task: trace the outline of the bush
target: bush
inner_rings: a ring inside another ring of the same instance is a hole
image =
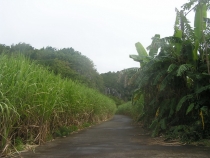
[[[133,119],[137,121],[143,114],[143,98],[142,96],[139,100],[139,101],[134,104],[133,105],[131,101],[123,104],[119,106],[118,107],[117,112],[116,110],[116,114],[120,114],[129,116],[133,118]]]

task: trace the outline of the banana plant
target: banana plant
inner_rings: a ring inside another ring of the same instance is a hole
[[[152,42],[151,45],[147,47],[147,50],[149,50],[149,56],[153,58],[157,55],[159,47],[160,47],[160,35],[158,34],[154,34],[156,35],[152,38]]]
[[[174,28],[174,37],[180,39],[183,37],[184,28],[183,27],[183,11],[178,11],[178,9],[176,9],[176,18]],[[176,48],[175,52],[177,56],[180,56],[180,53],[182,48],[182,44],[179,42],[175,42],[175,50]]]
[[[136,43],[135,46],[138,53],[138,55],[129,55],[129,57],[133,59],[135,61],[140,62],[140,67],[141,67],[147,63],[153,58],[157,55],[159,47],[160,40],[160,36],[161,35],[157,34],[152,38],[153,40],[150,46],[147,47],[147,48],[149,51],[149,56],[147,52],[141,43],[139,42]]]
[[[138,55],[129,55],[129,57],[133,59],[135,61],[140,62],[140,67],[141,67],[150,60],[148,55],[145,49],[141,43],[139,42],[138,42],[135,44],[136,48],[136,49],[138,53]]]
[[[149,52],[148,54],[141,44],[137,42],[136,47],[139,55],[129,56],[136,61],[139,61],[141,66],[145,66],[139,71],[139,75],[136,81],[138,84],[138,89],[134,96],[134,100],[136,95],[144,94],[144,123],[148,124],[154,125],[155,133],[158,133],[159,129],[164,130],[174,130],[176,134],[177,129],[180,129],[184,131],[189,128],[191,136],[195,130],[201,137],[206,137],[201,133],[207,132],[210,137],[209,127],[210,129],[209,112],[209,102],[208,95],[210,91],[209,78],[210,77],[206,70],[205,63],[209,61],[209,54],[204,47],[208,39],[204,31],[206,28],[206,24],[203,20],[207,17],[206,12],[209,5],[209,0],[191,0],[188,4],[184,5],[183,10],[180,11],[176,10],[177,15],[174,27],[174,35],[160,39],[160,36],[156,35],[153,38],[152,44],[148,47]],[[186,17],[186,10],[195,10],[195,17],[194,28],[190,26],[189,22]],[[204,56],[208,57],[204,60],[201,60],[202,52]],[[194,122],[193,129],[191,127]]]
[[[195,47],[193,51],[193,60],[195,63],[198,59],[198,50],[200,43],[204,41],[204,33],[203,33],[206,28],[206,24],[204,20],[205,19],[207,18],[207,4],[201,1],[200,0],[196,7],[196,9],[194,21],[194,25],[195,41]],[[200,53],[202,53],[201,51]],[[202,57],[202,54],[201,55]]]

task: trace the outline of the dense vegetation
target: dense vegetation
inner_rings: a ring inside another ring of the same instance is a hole
[[[103,80],[95,68],[93,62],[87,57],[83,55],[79,52],[74,50],[73,48],[69,48],[57,49],[49,46],[45,48],[37,49],[33,48],[31,45],[24,43],[19,43],[15,45],[8,46],[1,44],[0,45],[0,53],[11,54],[13,55],[21,53],[22,54],[28,58],[34,61],[38,64],[40,64],[48,67],[50,71],[52,71],[56,74],[60,74],[62,78],[71,78],[69,79],[75,80],[88,86],[88,87],[97,89],[102,92],[103,92],[104,89],[103,84]]]
[[[49,68],[47,69],[54,72],[55,75],[60,74],[62,78],[68,78],[72,80],[83,84],[91,88],[93,88],[110,97],[115,100],[118,105],[124,101],[130,100],[134,86],[128,85],[128,80],[136,71],[132,71],[124,70],[116,72],[110,72],[102,74],[99,74],[95,68],[93,62],[87,57],[83,55],[79,52],[74,50],[73,48],[69,48],[57,49],[50,46],[46,47],[47,48],[36,49],[30,45],[25,43],[19,43],[14,45],[8,46],[0,44],[0,54],[5,53],[3,54],[15,55],[20,53],[29,59],[39,64]]]
[[[129,69],[125,69],[121,71],[115,72],[109,72],[101,74],[102,78],[103,78],[105,90],[105,94],[109,96],[115,100],[117,105],[119,105],[123,103],[131,100],[133,91],[136,89],[136,86],[130,82],[130,78],[136,73],[136,68],[131,68]]]
[[[131,117],[135,122],[139,122],[139,119],[142,115],[143,114],[144,100],[143,96],[142,95],[134,105],[132,102],[133,101],[129,101],[118,106],[116,113],[117,114],[126,115]]]
[[[21,149],[19,145],[35,143],[39,144],[53,138],[53,137],[66,135],[80,127],[110,118],[115,112],[116,106],[113,100],[93,89],[91,89],[80,83],[66,78],[64,78],[49,71],[42,66],[38,65],[34,62],[31,62],[22,55],[18,54],[10,56],[1,53],[0,58],[0,88],[1,86],[0,94],[0,152],[3,154],[7,153],[12,146],[12,148]]]
[[[12,146],[21,151],[23,144],[39,143],[39,144],[54,137],[66,135],[80,127],[88,125],[95,122],[103,120],[113,115],[115,110],[115,104],[119,105],[131,99],[132,92],[136,86],[130,84],[128,79],[136,73],[135,69],[124,70],[122,71],[99,74],[95,68],[93,62],[88,58],[72,48],[57,49],[50,47],[35,49],[31,45],[24,43],[17,43],[19,44],[8,46],[0,44],[0,51],[1,69],[0,73],[1,85],[0,112],[1,116],[0,133],[0,149],[2,153],[7,153]],[[107,97],[101,94],[107,95]]]
[[[210,19],[207,18],[207,9],[209,9],[209,1],[205,0],[194,0],[183,5],[181,11],[176,9],[176,18],[174,28],[174,35],[160,39],[160,35],[154,35],[152,43],[148,48],[149,52],[148,54],[140,42],[136,43],[136,48],[138,52],[138,55],[130,55],[134,60],[140,62],[141,67],[135,76],[136,76],[135,80],[138,85],[138,88],[135,92],[133,99],[134,103],[142,97],[144,98],[143,114],[138,118],[143,121],[144,125],[153,129],[153,136],[157,136],[161,133],[165,133],[169,138],[178,138],[184,141],[193,141],[201,139],[210,139],[210,103],[209,99],[210,89],[210,50],[209,46],[210,38],[210,30],[209,23]],[[186,17],[189,12],[191,12],[195,9],[195,14],[194,29],[190,24]]]
[[[28,44],[22,43],[10,46],[0,44],[0,88],[0,152],[7,153],[12,146],[18,149],[22,144],[33,143],[39,144],[47,140],[57,136],[63,136],[80,127],[106,119],[113,115],[116,109],[116,105],[123,104],[118,107],[117,113],[128,115],[132,116],[135,120],[141,120],[145,126],[153,130],[152,136],[156,136],[163,133],[170,138],[177,138],[188,142],[197,140],[210,138],[210,109],[209,105],[210,81],[210,29],[209,25],[210,19],[207,18],[207,9],[210,9],[210,5],[208,0],[191,0],[190,2],[183,5],[181,11],[176,9],[176,16],[173,35],[168,37],[162,38],[158,34],[153,37],[151,45],[147,48],[148,54],[140,42],[136,43],[136,48],[139,55],[130,55],[131,58],[140,63],[140,68],[129,69],[116,72],[108,72],[100,75],[95,68],[93,62],[88,58],[72,48],[57,49],[50,47],[40,49],[36,49]],[[186,17],[191,10],[195,10],[195,16],[194,29],[190,24]]]

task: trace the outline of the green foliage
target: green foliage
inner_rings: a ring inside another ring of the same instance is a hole
[[[187,95],[182,98],[181,99],[178,104],[176,108],[176,111],[179,111],[181,108],[184,102],[188,101],[188,100],[193,98],[193,96],[194,95],[190,94],[188,95]]]
[[[135,120],[137,121],[139,118],[143,116],[143,107],[144,103],[143,96],[142,96],[138,99],[139,100],[134,103],[136,104],[132,104],[132,102],[130,101],[118,106],[118,108],[116,112],[116,114],[118,114],[127,115],[131,117]]]
[[[131,115],[132,113],[132,106],[131,102],[126,102],[128,103],[125,103],[121,105],[119,105],[117,110],[116,113],[117,114],[127,115]]]
[[[209,26],[205,27],[206,10],[209,6],[209,1],[202,1],[194,0],[182,6],[184,10],[180,11],[176,10],[177,15],[176,17],[173,36],[162,38],[163,39],[156,38],[158,51],[157,53],[151,53],[149,60],[142,65],[136,79],[136,84],[138,84],[138,89],[134,92],[133,100],[135,100],[135,96],[144,96],[143,114],[140,119],[143,121],[144,125],[152,129],[153,131],[152,136],[156,136],[162,133],[167,134],[167,137],[178,138],[186,142],[196,141],[200,139],[205,139],[210,138],[210,118],[209,111],[210,113],[209,101],[210,83],[209,85],[210,78],[209,49],[207,45],[209,37]],[[192,29],[186,17],[186,11],[190,10],[195,8],[195,29]],[[150,45],[148,49],[152,49]]]
[[[186,112],[186,115],[193,110],[194,106],[194,103],[191,103],[188,108]]]
[[[86,122],[84,123],[83,123],[82,127],[85,128],[90,127],[92,125],[90,123]]]
[[[185,125],[179,125],[169,128],[171,129],[166,132],[166,138],[173,139],[180,139],[182,142],[189,143],[200,140],[201,138],[202,140],[202,133],[201,128],[200,130],[196,124],[200,124],[200,122],[196,122],[195,124],[191,126]]]
[[[0,45],[0,54],[4,52],[5,53],[9,55],[16,55],[20,53],[32,60],[41,65],[47,66],[49,70],[54,72],[56,75],[60,74],[62,78],[70,78],[70,79],[81,83],[84,84],[89,87],[92,88],[96,89],[102,92],[104,91],[103,80],[102,78],[97,71],[94,66],[94,63],[87,57],[81,54],[80,52],[76,51],[72,48],[68,48],[58,49],[48,46],[49,47],[39,49],[39,50],[34,48],[28,44],[22,43],[18,43],[18,44],[10,46]]]
[[[181,64],[177,70],[177,76],[181,76],[184,75],[185,72],[190,70],[193,71],[193,66],[190,64],[182,64],[182,66]]]
[[[148,61],[149,61],[148,55],[145,49],[140,42],[139,42],[135,44],[137,52],[138,52],[138,55],[130,55],[130,59],[131,58],[135,61],[140,62],[140,66],[142,66]]]
[[[160,36],[161,35],[157,34],[151,39],[153,40],[150,46],[147,47],[147,48],[149,51],[149,56],[153,57],[153,58],[157,55],[159,47],[160,40],[159,42],[160,38]]]
[[[115,72],[109,72],[101,74],[102,79],[103,78],[105,89],[105,94],[112,98],[116,103],[118,105],[122,104],[124,102],[128,102],[126,101],[131,100],[132,94],[132,93],[135,89],[135,85],[132,84],[132,82],[130,82],[131,77],[136,73],[138,69],[132,68],[128,69],[126,69],[121,71]]]
[[[194,26],[195,30],[194,30],[196,38],[201,42],[203,37],[203,30],[207,29],[206,28],[206,24],[204,20],[204,18],[207,18],[207,7],[206,3],[199,2],[196,7],[196,9],[194,21]]]
[[[53,135],[55,133],[62,136],[70,133],[74,126],[80,126],[84,123],[88,122],[92,123],[101,121],[111,117],[115,112],[116,106],[113,100],[93,89],[89,88],[83,84],[67,79],[62,79],[60,75],[55,75],[54,73],[50,72],[42,66],[28,60],[23,55],[9,56],[2,54],[0,57],[0,77],[1,81],[0,86],[1,87],[0,94],[0,150],[3,153],[7,153],[7,149],[13,145],[7,142],[14,142],[14,140],[20,137],[23,143],[29,140],[33,143],[40,144],[47,140],[49,135]]]
[[[24,149],[24,144],[21,138],[19,137],[18,137],[14,139],[14,146],[17,151],[20,151]]]
[[[67,136],[71,133],[78,130],[77,126],[73,125],[74,126],[67,127],[63,126],[56,130],[55,132],[55,136],[58,137],[62,137]]]

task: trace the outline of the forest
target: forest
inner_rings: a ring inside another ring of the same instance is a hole
[[[66,136],[74,131],[78,130],[111,118],[115,114],[121,114],[128,115],[136,121],[141,123],[146,129],[151,130],[151,137],[162,136],[171,140],[175,139],[184,142],[189,143],[202,140],[209,141],[210,137],[210,103],[209,99],[210,87],[210,48],[209,44],[210,40],[210,20],[207,16],[207,11],[210,9],[209,0],[192,0],[183,5],[181,10],[176,9],[176,17],[174,27],[174,34],[170,36],[161,38],[159,34],[154,35],[151,44],[145,49],[143,45],[138,41],[135,45],[138,55],[130,55],[131,59],[140,64],[140,68],[132,68],[99,74],[96,69],[92,60],[72,48],[57,49],[49,46],[38,49],[26,43],[20,43],[9,46],[0,43],[0,88],[0,152],[4,155],[16,151],[23,150],[27,144],[40,144],[58,137]],[[186,16],[193,11],[195,15],[193,27]]]

